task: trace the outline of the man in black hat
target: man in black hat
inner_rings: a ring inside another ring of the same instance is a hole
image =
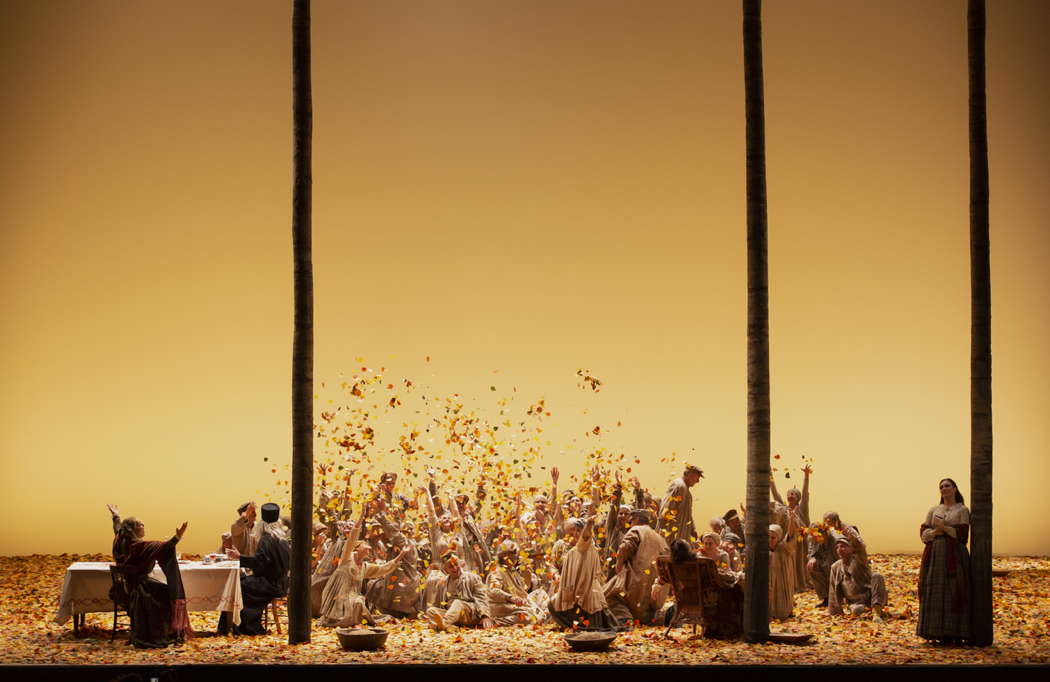
[[[234,628],[235,634],[254,635],[268,634],[262,625],[262,617],[266,608],[273,599],[287,595],[290,560],[290,543],[284,527],[280,522],[279,505],[267,503],[260,508],[263,532],[254,556],[242,556],[233,548],[229,553],[232,558],[240,560],[242,567],[251,569],[252,574],[241,578],[243,605],[240,625]]]

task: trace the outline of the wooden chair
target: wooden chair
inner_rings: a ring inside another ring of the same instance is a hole
[[[269,610],[272,615],[275,625],[278,634],[282,634],[282,627],[281,620],[282,610],[286,610],[286,597],[282,597],[271,600]],[[264,629],[268,627],[267,609],[263,610],[263,625]]]
[[[109,565],[112,584],[108,595],[114,605],[113,618],[113,625],[111,635],[111,642],[115,637],[119,620],[122,616],[127,619],[128,628],[131,629],[131,619],[129,609],[131,586],[128,572],[125,566],[117,565]]]
[[[692,623],[695,635],[697,625],[703,626],[703,636],[718,639],[734,639],[741,636],[743,629],[743,592],[740,586],[718,573],[715,562],[707,557],[698,557],[694,560],[676,563],[667,558],[659,558],[658,567],[661,578],[671,586],[676,606],[676,615],[674,621],[668,625],[665,635],[669,634],[671,628],[678,623]]]

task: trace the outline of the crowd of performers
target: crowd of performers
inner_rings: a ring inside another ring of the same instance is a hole
[[[313,532],[312,613],[322,627],[355,627],[399,619],[424,618],[435,631],[467,627],[489,628],[548,623],[561,628],[606,629],[675,622],[672,589],[656,568],[661,556],[676,562],[705,557],[713,561],[722,584],[741,585],[745,579],[744,505],[710,520],[708,530],[695,527],[691,490],[704,476],[699,468],[689,465],[660,498],[653,496],[633,477],[626,486],[618,470],[605,496],[597,482],[604,474],[595,467],[586,500],[571,490],[558,491],[558,468],[551,469],[551,488],[526,500],[519,491],[511,514],[484,514],[484,489],[471,496],[441,486],[431,470],[428,487],[399,491],[396,473],[383,474],[378,485],[357,500],[323,491]],[[809,517],[810,466],[805,466],[803,489],[788,489],[785,501],[773,483],[769,505],[769,618],[791,618],[796,594],[813,589],[830,615],[869,613],[879,623],[888,598],[883,576],[873,573],[860,531],[829,510],[814,524]],[[953,480],[940,481],[941,504],[931,509],[920,532],[926,547],[920,577],[919,636],[942,642],[969,637],[969,561],[965,546],[969,516]],[[132,602],[133,642],[141,646],[161,646],[190,634],[174,549],[185,530],[185,523],[168,542],[145,542],[141,521],[121,519],[113,506],[114,560],[137,576]],[[261,620],[269,601],[287,594],[290,551],[289,520],[281,518],[276,504],[242,504],[229,533],[223,533],[221,552],[241,562],[244,606],[238,626],[221,617],[218,631],[249,635],[266,633]],[[157,561],[167,576],[166,586],[147,577]]]

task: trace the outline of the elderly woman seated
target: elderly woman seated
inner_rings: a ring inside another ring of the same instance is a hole
[[[192,636],[186,609],[185,597],[175,549],[185,532],[188,523],[183,523],[168,541],[145,541],[145,525],[133,516],[122,520],[115,505],[107,505],[112,516],[114,535],[112,550],[116,569],[124,578],[128,592],[128,612],[131,622],[131,643],[140,648],[162,648]],[[168,582],[162,583],[149,576],[159,562]]]

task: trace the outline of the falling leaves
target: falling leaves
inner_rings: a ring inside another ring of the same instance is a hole
[[[588,387],[595,392],[599,392],[603,382],[590,374],[590,370],[578,369],[576,373],[582,380],[577,385],[582,388],[586,388]]]

